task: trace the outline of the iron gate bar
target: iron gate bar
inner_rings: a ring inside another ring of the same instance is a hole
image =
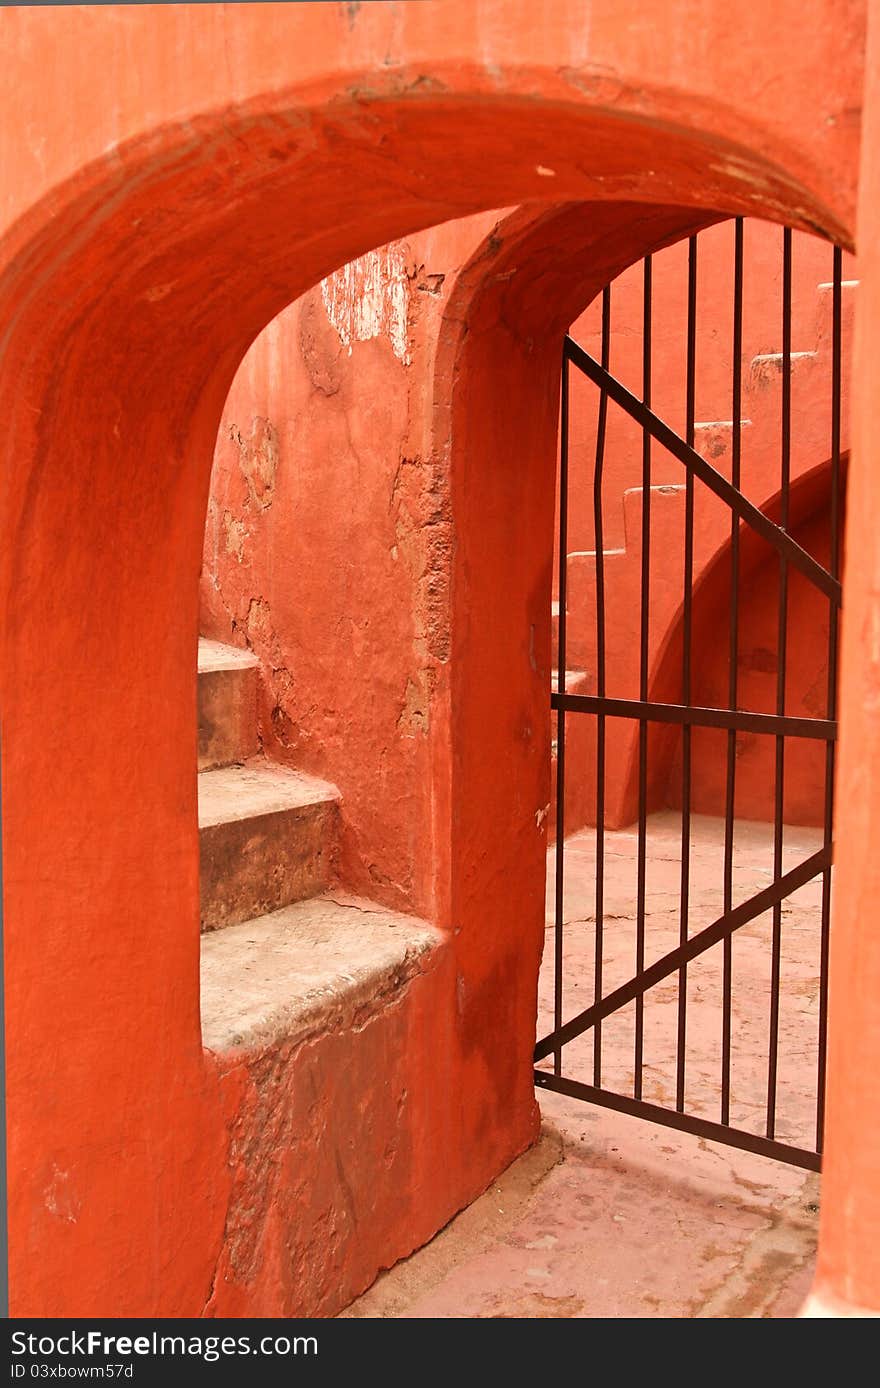
[[[833,253],[832,288],[832,375],[831,469],[830,561],[832,574],[839,578],[840,562],[841,389],[842,353],[842,251],[836,246]],[[817,1151],[822,1152],[825,1106],[825,1078],[827,1054],[827,1017],[831,880],[830,870],[824,872],[821,919],[817,1105]],[[836,717],[837,679],[838,608],[832,605],[829,615],[829,655],[826,711],[829,717]],[[829,742],[826,752],[826,775],[824,817],[824,842],[830,845],[833,833],[833,794],[835,763],[835,745]]]
[[[643,422],[642,431],[641,569],[640,591],[641,597],[639,680],[640,699],[647,700],[648,688],[650,596],[651,435]],[[647,840],[647,758],[648,726],[646,718],[641,718],[639,724],[638,759],[639,797],[636,912],[635,968],[638,975],[644,968],[646,905]],[[643,406],[650,410],[651,398],[652,334],[652,261],[649,255],[644,261],[643,296]],[[637,998],[634,1034],[634,1092],[636,1100],[641,1098],[644,1033],[643,998]]]
[[[689,469],[739,517],[781,553],[810,581],[831,600],[839,604],[841,599],[841,583],[788,534],[750,502],[698,453],[687,445],[671,428],[640,401],[571,338],[566,336],[564,348],[565,354],[594,384],[605,389],[610,398],[647,429],[656,440]]]
[[[551,708],[577,712],[603,714],[607,716],[644,720],[669,724],[746,731],[769,735],[792,736],[832,742],[837,736],[839,725],[834,721],[785,715],[766,714],[734,709],[672,704],[658,702],[553,692],[551,696]]]
[[[603,699],[606,693],[605,666],[605,634],[604,533],[602,499],[608,396],[603,388],[600,392],[597,426],[596,457],[593,488],[596,564],[597,694]],[[604,713],[598,712],[596,728],[596,843],[594,1000],[598,1001],[602,993],[604,953],[604,851],[606,722]],[[601,367],[607,374],[610,362],[611,290],[610,284],[602,292]],[[596,1024],[593,1037],[593,1063],[594,1085],[601,1085],[602,1021]]]
[[[563,956],[565,804],[565,708],[557,710],[556,850],[555,863],[554,1018],[555,1030],[560,1028],[563,1012]],[[560,484],[559,561],[558,598],[559,599],[557,673],[559,692],[565,693],[567,657],[566,646],[568,490],[569,374],[569,360],[563,354],[562,369],[560,422]],[[562,1054],[559,1046],[554,1057],[554,1067],[557,1075],[561,1074]]]
[[[821,1170],[821,1161],[818,1153],[776,1141],[725,1125],[639,1100],[536,1069],[533,1074],[536,1087],[554,1091],[632,1116],[645,1118],[654,1123],[785,1162],[812,1171]]]
[[[792,231],[786,227],[783,232],[782,355],[781,439],[780,462],[780,527],[787,532],[789,524],[791,446],[791,321],[792,299]],[[781,902],[773,907],[768,1059],[766,1136],[774,1139],[778,1067],[779,1007],[781,971],[782,913]],[[779,552],[776,711],[779,716],[785,715],[788,614],[788,566],[785,555]],[[785,760],[785,736],[777,733],[775,747],[774,805],[774,877],[779,878],[783,860]]]
[[[692,469],[686,469],[685,511],[685,541],[683,579],[682,648],[682,695],[685,705],[691,702],[692,602],[694,550],[694,479]],[[682,786],[679,943],[684,944],[688,937],[690,870],[691,765],[691,724],[685,721],[682,726]],[[695,441],[695,396],[697,277],[697,237],[692,235],[688,244],[687,353],[686,360],[686,444],[693,449]],[[680,1113],[684,1110],[685,1084],[687,999],[687,967],[685,963],[679,971],[676,1070],[676,1108]]]
[[[734,272],[732,370],[732,438],[731,485],[739,491],[741,483],[742,416],[743,281],[744,223],[740,216],[734,223]],[[721,1123],[729,1125],[732,1048],[732,988],[733,936],[727,936],[723,942],[722,987]],[[724,841],[723,896],[724,911],[729,912],[733,906],[733,880],[736,768],[736,725],[728,728],[726,752],[725,835]],[[739,519],[732,512],[730,534],[731,574],[730,587],[728,704],[731,710],[736,709],[738,684],[739,620]]]
[[[811,880],[831,864],[831,847],[825,846],[731,911],[727,912],[632,979],[577,1015],[537,1044],[532,1058],[537,1062],[544,1058],[555,1048],[563,1046],[593,1026],[598,1019],[604,1018],[639,997],[685,963],[689,963],[728,935],[755,919]]]

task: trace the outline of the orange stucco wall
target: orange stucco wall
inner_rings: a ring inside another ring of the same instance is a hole
[[[447,467],[433,454],[425,419],[433,356],[451,288],[462,265],[499,220],[494,213],[461,220],[376,250],[331,275],[278,316],[254,342],[239,368],[223,410],[212,471],[200,592],[202,634],[250,648],[261,658],[260,738],[267,756],[334,781],[342,791],[343,840],[340,870],[344,883],[390,905],[431,912],[434,903],[430,736],[436,686],[448,659],[450,554],[453,532]]]
[[[788,633],[786,663],[786,710],[792,717],[827,718],[829,603],[825,597],[799,573],[791,577],[788,598]],[[739,706],[758,712],[776,711],[779,564],[764,554],[748,569],[740,617]],[[725,639],[729,608],[729,577],[719,563],[701,595],[695,630],[695,644],[701,655],[693,685],[694,700],[705,707],[722,707],[727,699],[728,663]],[[826,747],[819,740],[791,739],[786,750],[783,803],[785,823],[821,825],[825,809]],[[774,740],[756,733],[738,736],[735,812],[745,819],[771,821],[775,811]],[[712,729],[695,729],[692,734],[691,806],[695,813],[723,814],[725,802],[726,736]],[[831,563],[827,498],[820,509],[790,528],[798,543],[827,567]],[[666,804],[682,805],[681,739],[677,738],[666,788]]]
[[[852,411],[853,453],[849,484],[844,582],[846,595],[841,640],[841,738],[837,794],[835,910],[831,935],[831,973],[828,1089],[820,1244],[815,1289],[806,1313],[816,1316],[876,1316],[880,1311],[880,1123],[877,1118],[880,1045],[880,953],[876,924],[876,905],[880,891],[880,669],[880,551],[877,540],[880,511],[880,461],[877,444],[876,362],[880,343],[880,91],[871,80],[866,83],[858,222],[860,269]],[[868,73],[877,72],[880,61],[880,8],[872,6],[866,61]]]
[[[420,449],[447,472],[451,523],[446,658],[438,661],[429,717],[430,914],[448,937],[443,963],[357,1057],[323,1056],[324,1077],[348,1070],[367,1107],[378,1067],[412,1097],[405,1119],[406,1163],[336,1270],[343,1297],[436,1229],[533,1138],[537,1118],[531,1075],[545,843],[536,818],[548,797],[551,556],[559,339],[572,307],[647,248],[721,213],[760,213],[852,241],[857,175],[863,8],[841,0],[772,6],[612,3],[533,3],[117,7],[2,12],[7,56],[17,82],[3,89],[0,320],[3,325],[2,651],[3,817],[12,1291],[15,1314],[179,1314],[330,1310],[310,1193],[330,1179],[318,1141],[281,1168],[297,1179],[240,1240],[250,1156],[234,1144],[252,1093],[247,1076],[220,1075],[201,1049],[198,1013],[198,894],[195,774],[195,642],[211,463],[225,399],[247,347],[281,309],[369,248],[487,208],[526,206],[464,266],[448,299],[420,406]],[[848,1260],[828,1210],[827,1284],[858,1301],[879,1303],[876,1251]],[[843,892],[837,974],[846,988],[849,887]],[[840,1192],[840,1139],[828,1146],[833,1191]],[[307,1251],[295,1266],[281,1254],[288,1234]],[[368,1183],[377,1156],[366,1151],[357,1178]],[[849,670],[862,657],[849,636]]]

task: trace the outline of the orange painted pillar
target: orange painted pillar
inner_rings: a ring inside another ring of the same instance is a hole
[[[819,1255],[814,1289],[803,1314],[807,1316],[880,1316],[880,410],[877,387],[877,361],[880,354],[880,0],[871,0],[862,140],[858,238],[860,274],[853,387],[853,460],[848,501],[841,678],[841,736],[837,796],[835,908],[831,947],[828,1096]]]

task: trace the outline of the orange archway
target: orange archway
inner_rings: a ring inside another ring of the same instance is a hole
[[[276,17],[301,57],[293,77],[277,32],[261,33],[259,7],[164,10],[147,39],[136,15],[119,11],[125,38],[83,12],[52,20],[62,76],[64,41],[83,40],[121,113],[115,122],[75,79],[82,120],[75,134],[64,128],[60,84],[47,92],[40,16],[15,17],[25,104],[10,123],[16,131],[48,102],[52,149],[38,178],[27,142],[11,165],[10,226],[0,246],[0,319],[4,325],[3,642],[4,810],[13,1309],[19,1314],[289,1313],[314,1308],[279,1254],[286,1233],[268,1218],[247,1258],[227,1236],[231,1136],[252,1099],[239,1075],[220,1080],[200,1049],[197,987],[198,854],[192,774],[197,581],[213,445],[225,392],[249,341],[284,305],[341,263],[388,239],[476,210],[522,203],[556,207],[487,264],[460,348],[438,356],[433,403],[437,449],[449,459],[456,551],[449,616],[452,641],[432,724],[435,915],[450,944],[408,1024],[383,1040],[386,1061],[419,1096],[410,1117],[408,1189],[356,1256],[350,1287],[426,1238],[533,1138],[536,1114],[531,1076],[543,840],[526,832],[547,797],[541,749],[549,643],[549,570],[559,330],[549,253],[566,246],[596,289],[628,258],[719,213],[756,213],[851,241],[855,138],[825,122],[826,106],[845,102],[860,73],[843,34],[836,68],[825,41],[790,59],[794,4],[747,32],[719,3],[701,17],[701,50],[716,54],[712,73],[683,61],[681,26],[655,13],[648,31],[611,5],[600,11],[584,62],[580,5],[560,4],[537,45],[527,5],[506,9],[503,39],[465,4],[449,6],[439,39],[420,5],[350,22],[335,6]],[[144,79],[135,105],[121,101],[126,53],[141,42]],[[200,51],[179,82],[163,61],[198,36]],[[245,55],[234,79],[222,76],[230,33]],[[837,85],[824,106],[811,95],[832,70]],[[770,109],[762,83],[785,71]],[[340,54],[330,73],[315,54]],[[376,52],[394,54],[377,74]]]

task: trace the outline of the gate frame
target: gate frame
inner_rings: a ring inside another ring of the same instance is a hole
[[[601,360],[597,360],[566,333],[562,356],[559,485],[559,629],[558,688],[551,691],[551,709],[557,714],[556,847],[554,958],[554,1026],[535,1046],[535,1085],[813,1171],[820,1171],[824,1124],[830,915],[839,619],[842,596],[840,576],[842,248],[833,246],[830,571],[813,558],[787,530],[791,484],[792,228],[783,227],[781,483],[781,517],[778,525],[748,499],[739,487],[741,454],[743,217],[736,217],[735,228],[733,330],[733,479],[729,481],[694,449],[697,233],[688,236],[687,385],[686,438],[682,437],[651,410],[652,255],[644,258],[643,325],[643,399],[637,397],[610,373],[611,284],[602,293]],[[605,690],[605,617],[601,485],[609,399],[642,427],[643,445],[641,619],[642,646],[639,700],[609,697]],[[823,878],[821,929],[816,1151],[775,1139],[782,900],[820,874]],[[565,714],[592,714],[598,718],[596,826],[603,852],[597,854],[596,963],[594,1003],[562,1023],[564,939]],[[636,974],[609,994],[601,995],[604,849],[604,719],[610,717],[639,720],[639,864]],[[566,692],[566,646],[569,377],[572,364],[599,389],[594,496],[596,533],[597,695]],[[648,699],[648,653],[651,442],[657,442],[685,467],[687,484],[684,575],[683,703],[676,704]],[[682,892],[680,944],[648,968],[644,968],[647,789],[647,723],[680,725],[684,743],[685,794],[682,809]],[[690,659],[693,583],[694,480],[702,483],[731,510],[731,667],[729,708],[708,708],[690,702]],[[734,932],[770,909],[773,913],[771,1001],[766,1134],[760,1135],[730,1125],[731,985],[730,943]],[[725,911],[692,937],[688,931],[690,795],[690,730],[697,726],[728,731],[728,789],[725,822]],[[780,561],[779,642],[776,714],[756,713],[736,707],[736,656],[740,527],[748,527],[771,545]],[[774,882],[734,908],[732,904],[735,739],[738,731],[768,734],[776,738]],[[724,1013],[720,1123],[685,1113],[686,965],[717,943],[724,943]],[[825,719],[787,716],[785,710],[788,579],[790,565],[827,597],[830,602],[827,711]],[[785,737],[814,738],[826,743],[823,847],[788,872],[782,873],[784,760]],[[677,970],[680,977],[676,1108],[668,1109],[641,1098],[644,994]],[[601,1083],[601,1023],[632,1000],[636,1002],[633,1096],[606,1090]],[[595,1032],[593,1084],[562,1076],[562,1047],[591,1028]],[[536,1063],[553,1055],[553,1072],[538,1069]]]

